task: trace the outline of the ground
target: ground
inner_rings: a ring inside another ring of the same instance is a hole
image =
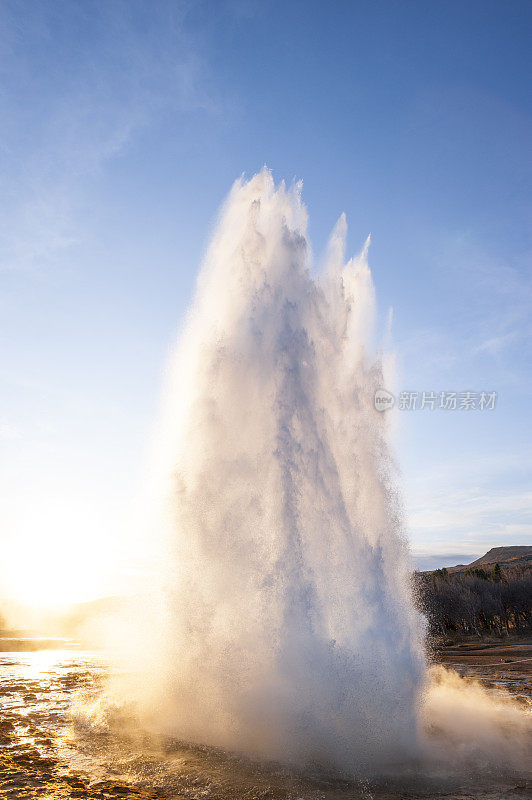
[[[121,797],[142,800],[296,800],[430,800],[437,797],[441,800],[521,800],[532,797],[532,783],[505,775],[482,784],[475,780],[420,781],[414,776],[408,783],[351,781],[347,782],[322,776],[304,777],[276,766],[266,767],[207,748],[193,747],[169,739],[156,741],[143,738],[143,734],[121,740],[108,730],[95,731],[93,727],[71,722],[70,706],[79,695],[97,696],[105,676],[106,665],[96,654],[52,651],[37,653],[0,653],[0,797],[21,800],[80,798],[104,800]],[[497,690],[504,687],[527,703],[532,696],[532,638],[502,642],[461,642],[434,650],[434,659],[468,677],[475,677]]]

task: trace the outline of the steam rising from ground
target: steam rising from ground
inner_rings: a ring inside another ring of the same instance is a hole
[[[526,712],[510,695],[505,693],[497,694],[484,688],[480,683],[466,681],[454,672],[438,666],[431,669],[429,684],[422,713],[425,733],[425,756],[449,765],[456,771],[465,768],[485,772],[494,769],[501,770],[529,772],[532,766],[532,721],[530,711]]]
[[[410,591],[409,562],[394,485],[394,468],[386,441],[386,416],[374,410],[374,392],[385,385],[382,358],[373,348],[374,291],[365,248],[359,256],[344,263],[346,223],[342,215],[332,235],[319,279],[312,276],[306,212],[299,188],[276,187],[266,169],[249,181],[237,180],[224,207],[199,278],[197,294],[175,354],[160,439],[158,484],[163,486],[167,511],[163,551],[164,599],[161,626],[155,630],[143,699],[152,724],[181,738],[302,765],[316,763],[345,772],[370,771],[420,756],[428,748],[421,726],[468,727],[443,721],[455,688],[434,689],[427,704],[422,703],[427,680],[423,649],[423,624],[413,606]]]

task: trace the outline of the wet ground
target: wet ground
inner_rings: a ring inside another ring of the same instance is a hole
[[[435,661],[455,670],[463,677],[478,680],[494,691],[509,692],[526,703],[532,701],[532,638],[517,638],[506,642],[502,641],[488,642],[467,642],[437,649],[434,654]]]
[[[518,800],[532,797],[532,784],[508,775],[492,776],[487,782],[473,776],[454,779],[437,775],[420,779],[413,769],[411,775],[379,782],[341,781],[318,776],[301,776],[280,767],[266,766],[226,755],[211,748],[191,747],[173,740],[150,737],[132,729],[128,735],[119,734],[107,725],[88,724],[71,709],[81,702],[89,703],[101,694],[107,670],[104,660],[96,653],[67,650],[42,650],[34,652],[0,652],[0,797],[11,798],[153,798],[181,798],[191,800],[275,800],[282,798],[317,800],[387,800],[403,798],[482,798],[486,800]],[[488,667],[487,653],[479,655],[459,649],[447,656],[462,673],[486,667],[480,676],[496,691],[512,690],[524,704],[532,699],[532,662],[522,662],[523,667],[508,661]],[[497,654],[492,661],[513,656]]]

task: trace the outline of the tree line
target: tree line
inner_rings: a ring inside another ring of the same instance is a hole
[[[451,633],[482,636],[488,634],[503,635],[532,633],[532,569],[529,565],[503,570],[497,563],[493,569],[472,569],[450,572],[445,569],[415,574],[415,588],[419,606],[426,616],[432,632],[447,635]]]

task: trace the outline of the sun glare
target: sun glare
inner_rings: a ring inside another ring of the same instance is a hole
[[[74,503],[54,502],[49,497],[45,503],[40,503],[25,511],[17,510],[16,532],[8,546],[5,563],[9,564],[9,573],[2,575],[2,594],[20,603],[41,609],[51,609],[89,600],[110,592],[110,574],[114,564],[112,549],[109,545],[108,531],[103,530],[95,514],[89,514],[87,508],[73,507]]]

